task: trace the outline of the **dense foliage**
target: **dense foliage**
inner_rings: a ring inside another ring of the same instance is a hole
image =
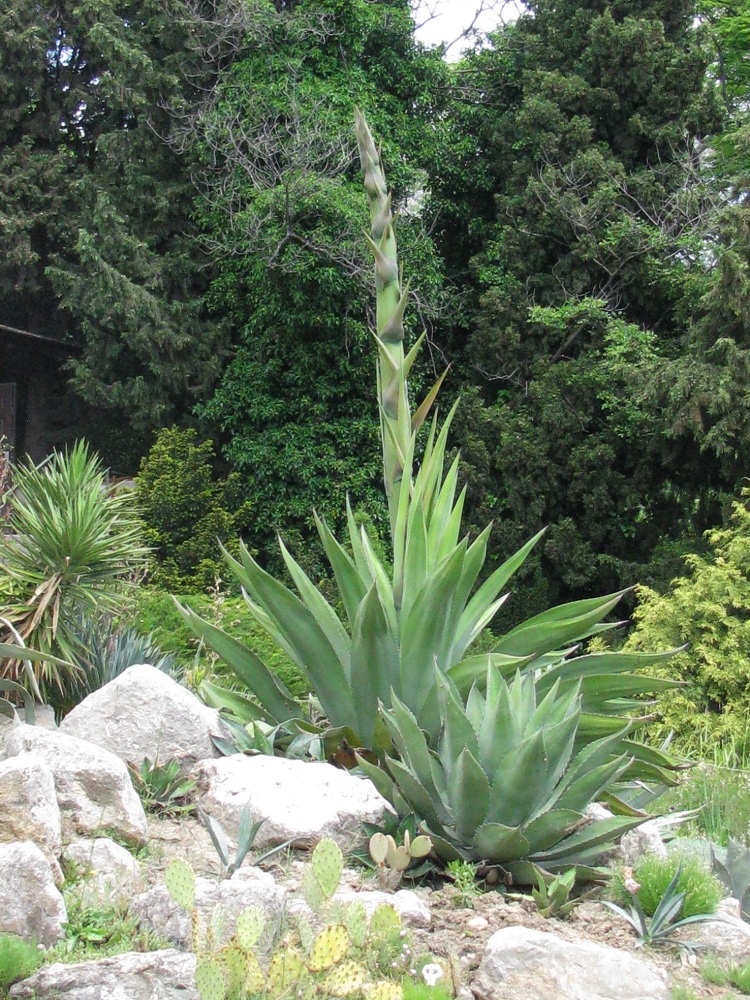
[[[473,535],[495,522],[483,572],[489,574],[544,525],[548,534],[518,573],[516,592],[499,613],[498,631],[553,604],[642,583],[649,587],[641,619],[674,576],[711,563],[709,531],[725,531],[750,463],[750,413],[748,406],[750,279],[748,4],[707,0],[535,0],[454,65],[416,42],[409,0],[147,0],[21,1],[0,12],[0,323],[65,340],[71,393],[85,402],[86,433],[117,471],[136,474],[155,557],[152,582],[182,590],[211,586],[218,567],[214,536],[242,537],[259,563],[275,572],[284,568],[273,539],[280,530],[301,567],[332,593],[311,510],[341,533],[348,492],[356,520],[387,536],[372,385],[367,264],[360,235],[366,221],[350,124],[353,104],[363,105],[382,142],[411,290],[406,333],[409,345],[426,327],[428,348],[409,374],[420,393],[451,363],[446,395],[463,397],[453,423],[467,489],[464,518]],[[709,709],[742,703],[745,681],[720,652],[725,688],[696,668],[688,699]]]

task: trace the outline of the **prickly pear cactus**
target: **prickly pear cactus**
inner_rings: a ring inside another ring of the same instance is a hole
[[[268,996],[273,1000],[286,994],[301,980],[305,977],[307,970],[300,954],[291,946],[287,945],[275,953],[271,960],[267,980],[267,988]]]
[[[299,915],[297,922],[297,930],[300,943],[305,954],[309,955],[312,947],[315,935],[311,923],[304,915]]]
[[[239,945],[245,953],[250,953],[260,939],[265,926],[265,916],[257,907],[249,906],[240,912],[237,919],[236,934]]]
[[[389,845],[389,838],[381,832],[377,832],[370,837],[369,845],[369,849],[371,857],[375,864],[380,865],[385,863],[388,855]]]
[[[373,983],[367,994],[367,1000],[403,1000],[403,993],[401,985],[395,982],[386,980]]]
[[[399,932],[401,928],[401,921],[399,915],[395,909],[391,904],[385,903],[377,907],[372,916],[370,922],[370,935],[375,938],[381,937],[389,937],[391,934]]]
[[[243,989],[245,980],[246,960],[245,954],[239,947],[231,945],[222,951],[218,957],[225,979],[227,992],[230,997],[234,996]]]
[[[368,930],[367,914],[363,903],[359,900],[354,900],[345,907],[343,914],[342,921],[348,932],[352,943],[357,948],[362,948],[366,942]]]
[[[189,864],[183,860],[175,859],[168,864],[164,877],[166,886],[172,899],[182,908],[189,912],[193,910],[195,903],[195,876],[193,870]]]
[[[411,843],[409,848],[412,859],[420,859],[426,857],[432,849],[432,841],[430,837],[426,835],[418,835]]]
[[[202,958],[197,961],[195,976],[196,988],[202,1000],[225,1000],[226,994],[226,981],[220,965],[214,958]]]
[[[333,840],[327,838],[320,841],[315,848],[312,855],[311,864],[312,872],[323,896],[326,901],[331,899],[339,885],[343,868],[343,856],[341,850]]]
[[[367,971],[363,965],[353,961],[346,961],[332,969],[325,978],[323,982],[323,989],[326,993],[336,997],[344,997],[361,990],[366,981]]]
[[[308,906],[315,912],[319,911],[325,902],[325,898],[318,882],[314,874],[311,866],[307,866],[303,872],[301,888],[304,899]]]
[[[263,973],[257,958],[253,952],[249,952],[246,956],[244,983],[245,992],[250,995],[255,995],[263,992],[267,981]]]
[[[313,943],[308,963],[308,967],[311,972],[320,972],[326,970],[343,959],[349,949],[349,934],[343,925],[337,924],[326,927],[318,934]]]

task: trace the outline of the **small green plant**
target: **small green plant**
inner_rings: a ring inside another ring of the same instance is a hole
[[[180,773],[180,761],[172,760],[163,765],[145,758],[139,767],[130,761],[127,765],[134,785],[140,797],[145,810],[158,815],[167,816],[187,815],[195,811],[196,805],[187,798],[197,784],[196,780],[185,778]]]
[[[614,870],[610,884],[610,893],[612,900],[620,905],[627,905],[630,901],[631,894],[626,885],[632,878],[639,886],[637,893],[638,901],[647,917],[654,915],[672,879],[678,874],[677,891],[683,894],[684,900],[681,915],[686,918],[698,914],[713,914],[725,893],[721,883],[699,856],[693,853],[675,850],[665,858],[647,854],[631,870],[620,866]]]
[[[42,957],[35,942],[26,940],[15,935],[1,934],[0,939],[0,996],[5,996],[4,992],[10,985],[31,975],[42,962]]]
[[[747,845],[750,826],[750,773],[747,769],[721,763],[726,758],[719,756],[719,749],[712,745],[712,760],[702,762],[691,770],[679,786],[669,790],[658,800],[656,811],[664,813],[678,811],[695,811],[696,815],[678,828],[678,835],[703,837],[721,846],[726,846],[730,837]],[[728,760],[732,759],[734,752],[728,749]]]
[[[252,822],[251,804],[249,801],[244,808],[240,820],[236,850],[233,860],[230,854],[229,844],[225,831],[219,822],[199,807],[197,811],[200,818],[209,833],[210,838],[222,864],[225,876],[230,877],[236,870],[240,868],[248,852],[253,845],[259,830],[265,819]]]
[[[316,847],[303,877],[302,890],[306,903],[319,914],[326,912],[329,921],[316,933],[308,918],[299,917],[296,930],[285,935],[264,969],[261,965],[258,947],[265,930],[265,916],[256,907],[247,907],[238,915],[235,935],[229,940],[221,943],[215,912],[208,928],[202,928],[195,901],[195,879],[191,867],[181,860],[172,861],[164,874],[168,891],[177,904],[192,914],[194,949],[197,955],[196,986],[202,1000],[241,1000],[262,994],[266,1000],[277,1000],[291,995],[341,997],[366,989],[369,1000],[402,1000],[401,984],[382,976],[384,949],[392,957],[394,942],[401,942],[401,923],[395,909],[387,903],[379,906],[368,921],[364,906],[359,900],[346,905],[331,903],[343,871],[343,856],[334,841],[325,838]],[[390,961],[386,969],[392,973],[394,963]]]
[[[431,985],[420,978],[406,977],[402,983],[403,1000],[450,1000],[451,994],[448,988],[439,981]]]
[[[377,868],[381,884],[388,888],[397,888],[401,881],[405,872],[413,862],[427,857],[432,848],[432,842],[429,836],[419,835],[413,838],[408,829],[404,831],[402,843],[398,844],[392,835],[379,832],[374,833],[369,840],[369,849],[370,855]]]
[[[536,871],[537,885],[532,891],[532,896],[541,915],[546,918],[553,917],[564,918],[578,905],[582,902],[584,897],[570,898],[576,879],[576,869],[572,868],[565,872],[552,877],[537,867]]]
[[[457,904],[466,908],[473,908],[475,899],[481,893],[477,883],[477,867],[474,863],[461,859],[455,859],[447,863],[446,870],[447,877],[454,883]]]
[[[667,887],[650,919],[645,913],[638,896],[640,886],[630,878],[626,878],[626,887],[629,887],[632,902],[627,910],[612,902],[604,901],[604,905],[627,920],[636,932],[639,945],[644,944],[658,945],[666,943],[675,943],[682,947],[688,948],[692,947],[689,942],[675,941],[673,937],[675,930],[685,926],[714,919],[712,914],[696,914],[686,917],[681,917],[686,894],[677,890],[681,870],[678,866],[677,871]]]
[[[731,985],[737,988],[743,994],[750,994],[750,962],[739,966],[731,964],[727,966],[719,962],[713,957],[709,955],[700,966],[700,973],[703,979],[711,985],[724,986]]]
[[[750,850],[730,838],[727,845],[726,856],[723,862],[718,858],[712,845],[711,852],[712,868],[722,883],[739,902],[741,918],[745,921],[750,923]]]

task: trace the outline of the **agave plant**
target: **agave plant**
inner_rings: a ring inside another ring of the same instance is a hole
[[[549,873],[575,868],[579,875],[597,876],[596,863],[619,835],[642,821],[643,817],[621,816],[591,821],[584,815],[587,804],[626,773],[631,761],[626,742],[628,723],[615,733],[591,742],[576,752],[576,738],[582,715],[579,689],[562,691],[558,682],[540,698],[533,674],[517,672],[510,685],[491,664],[487,669],[485,693],[475,684],[464,702],[454,684],[440,670],[435,672],[437,699],[443,725],[435,750],[431,748],[413,712],[395,696],[389,709],[380,710],[399,757],[386,756],[387,772],[361,759],[362,768],[400,813],[415,812],[423,821],[423,832],[430,836],[434,851],[445,860],[460,858],[500,865],[515,883],[534,884],[537,879],[536,865]]]
[[[9,580],[10,596],[2,598],[0,614],[11,624],[0,640],[20,636],[22,644],[47,655],[37,660],[36,679],[48,700],[65,687],[66,673],[59,660],[75,664],[78,658],[77,627],[80,614],[116,609],[124,581],[145,558],[146,551],[139,542],[139,524],[131,497],[127,491],[112,491],[106,484],[104,469],[83,441],[78,443],[68,452],[55,452],[44,465],[26,464],[15,469],[8,533],[0,537],[0,567]],[[1,674],[16,680],[21,676],[21,660],[7,659]]]
[[[508,595],[504,588],[538,542],[540,532],[476,587],[485,562],[491,525],[472,541],[460,533],[465,490],[458,492],[459,457],[446,467],[446,450],[453,409],[440,428],[432,418],[421,459],[417,464],[417,436],[435,401],[443,375],[412,414],[406,380],[425,336],[404,352],[404,318],[409,288],[401,285],[393,217],[380,156],[363,116],[357,111],[356,130],[371,220],[370,246],[375,260],[377,380],[386,497],[388,501],[393,564],[385,565],[347,507],[348,547],[339,542],[322,519],[314,519],[336,582],[344,614],[341,618],[280,541],[281,553],[297,593],[265,572],[241,544],[239,560],[223,552],[255,618],[301,669],[331,726],[344,730],[352,744],[382,753],[391,741],[378,716],[378,706],[404,702],[435,747],[442,729],[436,678],[447,676],[463,697],[486,677],[488,664],[508,677],[520,669],[545,677],[540,683],[581,692],[583,707],[577,733],[581,743],[621,731],[623,711],[643,708],[631,696],[672,685],[674,681],[646,679],[635,672],[672,654],[618,654],[576,655],[583,640],[610,626],[603,623],[623,594],[567,604],[538,615],[500,638],[490,654],[472,655],[471,646],[489,625]],[[292,695],[253,652],[188,609],[180,609],[194,630],[230,667],[258,700],[257,715],[272,726],[298,719],[303,711]],[[630,754],[639,758],[639,775],[665,781],[671,763],[665,755],[633,743]],[[208,695],[219,708],[223,702],[215,688]]]
[[[36,721],[36,704],[43,701],[32,666],[32,662],[40,662],[50,659],[47,655],[27,648],[22,644],[17,644],[0,642],[0,715],[5,716],[14,721],[20,721],[17,709],[17,702],[24,701],[24,720],[27,724],[34,725]],[[3,661],[10,661],[21,664],[23,684],[1,677]],[[69,667],[70,665],[62,661],[51,658],[58,667]]]

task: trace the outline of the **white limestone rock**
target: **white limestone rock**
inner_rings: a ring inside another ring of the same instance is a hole
[[[30,841],[7,844],[0,844],[0,933],[13,934],[46,946],[54,945],[64,934],[63,926],[67,919],[66,907],[62,896],[56,887],[50,864],[38,846]]]
[[[57,726],[54,715],[54,710],[51,706],[36,704],[34,712],[34,720],[33,724],[41,728],[52,730],[56,729]],[[0,715],[0,754],[2,751],[7,738],[18,723],[4,715]],[[24,707],[18,707],[17,712],[21,725],[26,722]]]
[[[106,685],[89,695],[65,717],[60,727],[62,732],[89,741],[107,749],[126,762],[130,761],[139,766],[145,758],[162,764],[177,758],[186,774],[198,760],[219,756],[211,737],[229,738],[229,734],[217,711],[205,705],[193,694],[162,671],[146,664],[132,666]]]
[[[31,840],[41,849],[50,862],[56,862],[61,852],[61,817],[57,801],[52,771],[35,754],[23,753],[0,762],[0,843]]]
[[[743,965],[750,962],[750,926],[738,917],[729,915],[726,911],[717,911],[716,919],[689,925],[678,929],[675,933],[676,938],[684,942],[695,943],[699,947],[701,952],[710,951],[718,958],[729,964]]]
[[[201,1000],[195,985],[195,970],[196,960],[194,955],[171,950],[142,953],[125,953],[114,957],[73,964],[56,963],[44,967],[27,979],[11,988],[10,995],[13,1000]]]
[[[268,925],[275,925],[285,910],[288,894],[287,890],[277,885],[271,875],[251,865],[236,871],[230,880],[215,881],[198,877],[195,886],[195,902],[201,926],[205,928],[211,925],[212,914],[219,908],[223,916],[222,941],[228,940],[235,933],[237,916],[247,906],[254,906],[264,911]],[[190,915],[173,901],[165,886],[161,885],[133,898],[128,911],[144,925],[181,948],[191,947],[192,935]]]
[[[332,837],[345,850],[364,845],[363,822],[381,826],[391,808],[369,779],[362,779],[327,763],[309,762],[262,755],[250,757],[239,754],[214,760],[201,761],[197,768],[200,784],[200,806],[209,814],[219,820],[230,838],[236,841],[241,814],[249,801],[253,821],[264,820],[255,841],[255,849],[263,850],[291,840],[295,843],[311,843],[323,837]]]
[[[471,985],[474,995],[481,1000],[556,1000],[563,997],[567,1000],[669,1000],[671,992],[661,973],[647,962],[624,951],[584,940],[566,941],[553,934],[516,926],[498,930],[490,939],[476,977]]]
[[[57,731],[49,731],[36,727],[22,725],[14,728],[7,740],[4,755],[6,759],[32,751],[51,771],[54,779],[57,800],[62,816],[63,837],[72,840],[78,835],[94,834],[100,831],[111,831],[127,843],[139,846],[147,841],[147,821],[141,802],[133,786],[125,764],[112,753],[91,743]]]
[[[623,834],[620,843],[620,847],[623,863],[628,866],[634,866],[644,857],[650,855],[663,859],[667,859],[667,848],[662,840],[658,823],[654,820],[650,820]]]
[[[143,891],[145,886],[139,863],[125,848],[108,838],[98,838],[92,841],[80,839],[64,847],[64,859],[75,866],[83,881],[80,891],[82,905],[91,908],[101,908],[125,902],[132,896]]]

